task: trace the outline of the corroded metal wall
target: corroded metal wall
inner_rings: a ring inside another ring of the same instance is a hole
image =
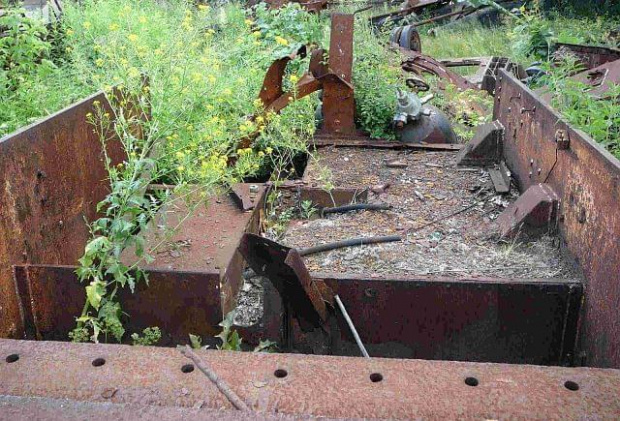
[[[585,353],[587,365],[606,367],[620,367],[620,214],[618,207],[620,200],[620,162],[584,133],[569,126],[560,116],[511,75],[502,70],[495,99],[494,118],[505,126],[504,153],[506,161],[520,185],[522,191],[537,183],[546,183],[552,186],[560,198],[559,228],[568,250],[582,268],[587,279],[585,293],[585,311],[581,329],[581,348]]]
[[[81,255],[89,232],[84,219],[93,220],[96,215],[96,204],[104,198],[108,191],[107,174],[103,160],[101,144],[91,125],[87,122],[86,113],[95,112],[93,103],[98,100],[105,111],[110,109],[103,93],[88,98],[36,124],[0,139],[0,337],[19,337],[23,331],[18,303],[13,280],[11,265],[29,263],[74,264]],[[113,161],[119,161],[124,154],[120,143],[112,140],[108,145],[108,151]]]

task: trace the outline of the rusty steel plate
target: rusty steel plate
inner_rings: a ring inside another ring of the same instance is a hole
[[[206,336],[215,336],[220,330],[218,323],[223,319],[220,300],[220,280],[218,272],[205,272],[152,269],[149,272],[149,285],[139,282],[134,295],[128,290],[119,291],[119,299],[123,306],[123,311],[129,315],[125,326],[129,333],[140,332],[146,327],[159,326],[162,332],[161,345],[171,345],[187,342],[189,333]],[[83,284],[79,283],[74,266],[29,265],[16,267],[16,281],[24,315],[27,337],[46,340],[68,340],[68,334],[76,325],[75,318],[80,315],[86,298]],[[211,343],[216,344],[215,340],[211,337]]]
[[[577,322],[583,290],[580,282],[560,280],[534,280],[479,278],[442,278],[427,276],[364,279],[358,276],[312,273],[313,278],[324,280],[344,302],[363,342],[372,356],[531,364],[558,365],[569,362],[572,357],[576,336]],[[343,342],[340,349],[333,350],[339,355],[358,355],[357,349],[343,319],[339,321]]]
[[[581,327],[580,347],[587,365],[607,367],[620,367],[620,318],[617,313],[620,306],[620,248],[617,243],[620,236],[620,213],[617,208],[620,201],[620,162],[602,147],[584,133],[569,126],[561,116],[547,105],[513,76],[502,70],[495,99],[494,116],[506,129],[503,148],[506,161],[522,191],[537,183],[547,183],[554,189],[560,199],[559,229],[569,251],[583,270],[586,278],[585,313]]]
[[[578,420],[586,419],[615,420],[620,416],[620,372],[616,370],[467,363],[444,361],[405,360],[213,351],[195,351],[252,409],[268,413],[355,418],[494,420],[503,419]],[[230,403],[205,376],[174,348],[163,348],[0,340],[0,395],[36,397],[98,403],[137,404],[170,407],[231,409]]]
[[[93,221],[96,217],[96,204],[105,198],[109,188],[100,140],[85,114],[96,112],[94,104],[98,100],[103,110],[110,112],[110,106],[103,93],[98,93],[35,124],[0,139],[0,239],[0,333],[0,337],[20,337],[23,330],[18,302],[13,283],[11,265],[31,263],[67,264],[73,265],[82,254],[89,233],[85,220]],[[122,161],[124,154],[121,144],[114,135],[108,135],[107,151],[113,163]]]

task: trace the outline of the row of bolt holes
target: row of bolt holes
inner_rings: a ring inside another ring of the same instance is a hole
[[[467,386],[475,387],[479,385],[478,379],[474,377],[466,377],[464,381]],[[575,382],[569,380],[564,383],[564,385],[568,390],[575,391],[579,390],[579,385]],[[384,379],[382,373],[371,373],[370,378],[371,382],[375,383],[380,382]],[[277,378],[283,378],[287,377],[288,373],[285,369],[278,369],[274,371],[274,376]],[[181,367],[181,371],[184,373],[189,373],[193,372],[195,368],[193,364],[186,364]],[[6,357],[6,363],[12,363],[19,361],[19,354],[12,354]],[[103,366],[106,362],[104,358],[97,358],[92,361],[92,365],[95,367]]]

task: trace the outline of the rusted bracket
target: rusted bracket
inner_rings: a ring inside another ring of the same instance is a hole
[[[496,221],[498,232],[503,237],[515,235],[523,231],[530,233],[553,229],[555,226],[556,218],[558,214],[558,196],[551,186],[544,184],[538,184],[530,187],[514,202],[505,209],[499,216]]]
[[[354,89],[351,83],[353,56],[353,29],[354,15],[334,13],[332,19],[329,60],[329,65],[325,64],[326,60],[324,49],[316,49],[312,51],[308,72],[304,73],[292,91],[285,92],[283,88],[284,84],[283,80],[287,64],[297,56],[305,56],[307,48],[303,47],[295,54],[278,59],[271,65],[266,74],[259,96],[264,106],[263,113],[279,112],[293,101],[300,99],[322,89],[323,93],[323,108],[324,120],[322,132],[326,134],[354,134],[356,130],[354,121],[355,113]],[[255,132],[242,139],[239,144],[240,148],[248,148],[259,133]],[[255,115],[250,120],[255,120],[259,115]]]

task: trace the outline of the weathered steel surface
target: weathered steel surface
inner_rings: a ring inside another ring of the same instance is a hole
[[[614,370],[465,363],[441,361],[348,358],[344,357],[205,351],[195,351],[254,409],[268,413],[355,418],[366,418],[462,420],[500,419],[579,420],[587,419],[616,420],[620,415],[620,372]],[[172,407],[232,409],[227,400],[197,369],[185,374],[181,368],[189,362],[176,349],[111,345],[87,345],[45,342],[41,343],[1,340],[0,345],[0,394],[21,397],[30,396],[88,402],[161,406],[163,415]],[[104,366],[94,367],[91,362],[98,357],[106,360]],[[5,357],[17,353],[19,361],[6,363]]]
[[[613,61],[620,60],[620,50],[618,49],[606,47],[563,43],[555,43],[554,47],[556,56],[560,56],[568,52],[577,57],[581,63],[587,69],[591,69],[599,66],[605,63]]]
[[[221,311],[225,315],[236,306],[237,294],[243,283],[242,277],[243,263],[237,251],[237,247],[244,232],[258,232],[258,206],[251,212],[246,212],[239,207],[231,195],[223,194],[201,202],[186,201],[181,198],[172,201],[159,212],[146,238],[146,251],[158,247],[152,254],[155,259],[152,263],[144,263],[140,266],[145,270],[182,271],[190,271],[200,273],[219,273],[221,280]],[[257,190],[254,196],[255,204],[261,204],[265,186],[261,184],[253,184]],[[127,263],[133,263],[136,259],[133,249],[127,249],[121,257]],[[250,185],[238,185],[237,190],[247,191],[249,196]]]
[[[96,113],[93,103],[98,100],[104,111],[111,111],[103,93],[88,98],[33,125],[0,139],[0,239],[0,333],[0,337],[21,337],[20,315],[13,282],[11,265],[29,263],[74,264],[83,253],[86,240],[89,234],[85,219],[92,221],[96,216],[96,204],[104,198],[108,191],[107,176],[100,141],[91,124],[87,122],[86,113]],[[113,136],[107,145],[108,153],[113,162],[120,162],[124,155],[121,144]]]
[[[435,277],[381,278],[366,279],[343,275],[312,273],[313,277],[324,280],[343,300],[370,355],[394,357],[552,365],[562,364],[571,359],[573,351],[583,286],[578,281],[476,278],[444,279]],[[348,343],[340,352],[350,355],[359,355],[343,319],[340,321],[340,329]]]
[[[610,367],[620,367],[620,319],[617,312],[620,307],[620,248],[617,243],[620,236],[620,213],[617,208],[620,201],[620,162],[584,133],[571,127],[554,111],[511,75],[501,70],[500,85],[495,100],[494,117],[505,126],[504,153],[506,161],[523,191],[535,183],[546,183],[553,187],[560,198],[559,228],[568,250],[576,259],[583,270],[587,280],[586,288],[585,315],[581,328],[581,348],[585,353],[587,365]],[[558,131],[563,131],[563,146],[558,148]]]
[[[220,300],[220,278],[218,272],[198,272],[174,270],[152,269],[149,273],[149,285],[140,282],[134,295],[128,290],[121,291],[119,297],[123,305],[123,309],[129,316],[126,321],[126,329],[130,332],[141,332],[145,327],[158,326],[162,331],[161,345],[173,345],[187,342],[189,332],[207,338],[207,343],[215,344],[215,340],[206,337],[219,333],[218,323],[223,319]],[[26,320],[26,331],[32,335],[30,339],[57,340],[67,340],[69,331],[75,327],[75,318],[80,315],[86,298],[83,284],[79,283],[74,266],[55,266],[34,265],[34,266],[17,266],[16,278],[19,286],[19,296],[29,304],[22,307]]]
[[[353,37],[354,15],[350,14],[332,13],[329,58],[329,67],[332,73],[323,78],[323,113],[324,117],[323,130],[334,133],[355,133],[355,105],[353,89],[351,85],[353,60]]]
[[[198,402],[195,407],[161,406],[146,403],[118,404],[103,402],[78,401],[61,399],[30,397],[0,396],[0,418],[13,421],[52,420],[74,421],[95,420],[102,419],[120,421],[153,420],[166,421],[188,420],[223,421],[252,420],[272,420],[291,421],[299,418],[282,414],[272,413],[244,412],[203,407]]]

